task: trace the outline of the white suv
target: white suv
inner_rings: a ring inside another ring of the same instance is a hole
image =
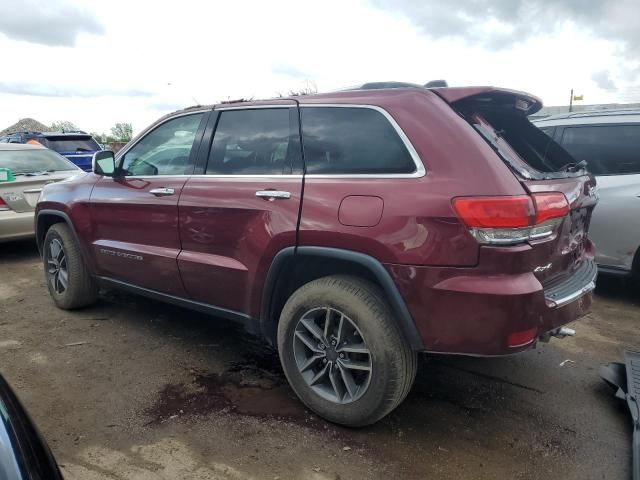
[[[585,160],[589,171],[597,177],[600,199],[592,217],[589,235],[596,245],[596,259],[601,273],[640,278],[640,110],[621,109],[613,110],[569,113],[551,116],[534,122],[537,126],[563,146],[579,162]]]

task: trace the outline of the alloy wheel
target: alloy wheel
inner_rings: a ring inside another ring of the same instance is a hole
[[[334,308],[320,307],[308,311],[299,319],[294,331],[293,346],[295,359],[298,370],[309,387],[326,400],[340,404],[347,404],[356,401],[367,391],[372,375],[372,365],[371,354],[360,331],[352,320],[342,312]]]
[[[47,269],[49,280],[53,289],[57,294],[61,294],[65,292],[68,286],[68,272],[66,256],[64,248],[60,240],[55,238],[49,243],[47,263],[48,268]]]

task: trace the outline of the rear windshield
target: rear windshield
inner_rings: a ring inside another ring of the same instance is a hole
[[[66,136],[64,137],[48,137],[42,142],[50,149],[60,152],[69,152],[86,151],[93,152],[101,149],[100,148],[96,141],[91,136],[73,137]]]
[[[523,168],[531,174],[539,172],[550,174],[561,173],[565,175],[572,173],[584,173],[584,164],[578,165],[577,161],[561,146],[545,133],[530,122],[528,118],[517,112],[512,111],[488,110],[474,113],[468,117],[473,125],[509,164],[521,173]]]
[[[0,151],[0,168],[6,168],[12,171],[14,175],[33,173],[78,170],[76,166],[56,153],[46,149],[36,149],[32,150],[14,150]]]

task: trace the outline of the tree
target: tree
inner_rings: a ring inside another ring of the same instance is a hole
[[[111,128],[111,132],[113,136],[118,141],[127,142],[131,140],[133,131],[131,123],[117,123]]]
[[[102,133],[94,132],[90,132],[90,135],[99,143],[105,143],[104,141],[106,136]]]
[[[78,130],[78,128],[73,122],[65,120],[61,120],[59,121],[55,121],[51,123],[50,129],[53,131],[69,131]]]

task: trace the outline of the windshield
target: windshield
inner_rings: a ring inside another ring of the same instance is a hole
[[[62,171],[79,170],[76,166],[58,154],[46,149],[34,149],[32,150],[16,150],[0,151],[0,168],[7,168],[15,175],[49,171],[49,172]]]
[[[66,136],[64,137],[47,137],[46,142],[46,146],[51,149],[60,152],[90,151],[91,152],[100,150],[99,146],[93,138],[89,136],[73,137]]]

